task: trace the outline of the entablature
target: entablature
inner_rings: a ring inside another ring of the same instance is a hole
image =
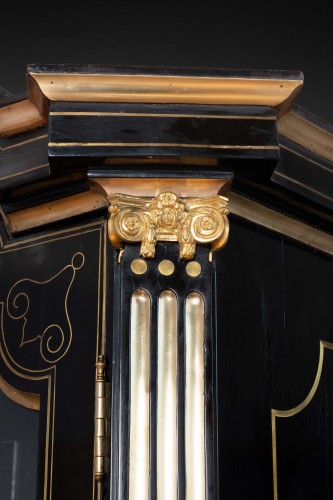
[[[178,197],[192,189],[192,196],[209,192],[229,197],[236,214],[275,230],[282,231],[287,226],[286,234],[321,249],[331,248],[331,243],[317,243],[331,238],[333,200],[330,180],[333,172],[333,142],[332,127],[297,106],[296,101],[303,84],[303,75],[301,71],[243,70],[212,68],[164,68],[82,65],[29,65],[27,69],[27,95],[12,98],[0,105],[0,182],[2,218],[10,239],[79,216],[107,213],[108,203],[100,187],[116,194],[138,190],[155,192],[154,196],[177,185]],[[318,237],[312,238],[311,231],[318,232]],[[250,215],[251,210],[262,215]]]

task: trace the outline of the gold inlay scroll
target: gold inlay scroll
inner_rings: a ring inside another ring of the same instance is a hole
[[[109,197],[110,204],[109,235],[111,242],[115,248],[122,248],[124,242],[130,243],[141,242],[140,255],[145,258],[155,258],[155,246],[158,241],[175,241],[179,243],[180,249],[180,258],[190,260],[195,256],[197,244],[211,244],[212,251],[220,250],[228,240],[229,224],[227,216],[229,212],[227,207],[228,199],[219,195],[200,198],[180,198],[174,192],[169,191],[158,194],[155,198],[130,196],[123,194],[118,194]]]

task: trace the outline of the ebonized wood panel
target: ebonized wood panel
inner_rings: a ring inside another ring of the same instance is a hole
[[[46,127],[33,132],[20,134],[13,139],[1,139],[0,146],[0,190],[6,189],[30,183],[49,177],[51,173],[48,158],[48,132]]]
[[[8,245],[0,252],[1,296],[1,341],[0,372],[7,382],[23,391],[40,393],[41,397],[39,440],[39,466],[37,483],[38,499],[49,498],[56,500],[71,500],[76,497],[85,500],[92,500],[94,483],[93,474],[95,372],[96,352],[100,349],[102,323],[104,255],[104,226],[102,222],[96,222],[89,225],[65,230],[40,238],[25,240],[18,244]]]
[[[282,137],[280,139],[280,159],[272,175],[272,181],[330,210],[333,210],[333,163],[319,156],[291,141]]]
[[[219,417],[219,467],[220,498],[224,500],[245,499],[265,500],[273,498],[272,408],[280,410],[290,410],[303,403],[313,386],[320,363],[320,340],[333,343],[333,319],[332,310],[333,284],[332,259],[326,256],[231,215],[231,229],[228,244],[217,256],[217,289],[216,302]],[[333,390],[332,365],[333,361],[332,350],[325,347],[321,377],[313,398],[297,415],[284,418],[276,417],[277,483],[279,500],[311,499],[326,500],[333,498],[332,466]]]
[[[265,106],[233,106],[113,103],[55,103],[50,104],[49,133],[49,157],[88,156],[100,157],[111,156],[136,157],[147,156],[198,156],[222,158],[254,158],[277,159],[279,155],[277,139],[275,110]]]

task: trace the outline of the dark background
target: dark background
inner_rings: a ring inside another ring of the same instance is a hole
[[[2,2],[0,8],[0,87],[13,95],[26,91],[25,73],[28,64],[73,63],[123,65],[139,65],[236,68],[248,69],[301,70],[304,75],[304,86],[296,103],[325,121],[333,123],[333,111],[331,91],[333,84],[332,48],[333,44],[333,3],[327,0],[314,2],[258,1],[240,3],[235,1],[194,0],[161,2],[152,0],[107,0],[90,2],[86,6],[85,2],[45,2],[41,4],[33,2]]]

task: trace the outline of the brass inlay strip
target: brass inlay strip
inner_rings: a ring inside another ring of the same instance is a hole
[[[100,258],[99,268],[100,270],[101,262],[103,262],[103,290],[102,295],[103,293],[102,300],[102,321],[101,344],[101,354],[105,354],[106,330],[106,313],[107,281],[107,272],[106,268],[107,250],[107,225],[105,224],[101,232],[103,235],[103,258]],[[97,338],[97,346],[99,342]]]
[[[205,500],[206,496],[205,435],[205,404],[204,395],[205,391],[204,370],[204,302],[202,296],[196,292],[188,294],[186,301],[186,356],[185,411],[185,455],[186,477],[186,500]]]
[[[25,170],[20,172],[9,174],[10,175],[0,177],[0,181],[10,178],[11,178],[24,175],[33,171],[41,169],[50,165],[47,163],[45,163]]]
[[[19,143],[16,143],[12,145],[2,148],[1,147],[1,152],[10,150],[21,146],[26,144],[40,140],[48,137],[48,134],[46,134],[26,140]]]
[[[240,115],[219,115],[179,113],[159,113],[117,112],[99,112],[95,111],[91,112],[87,112],[49,112],[50,116],[102,116],[123,117],[151,117],[164,118],[162,117],[171,118],[190,118],[213,119],[230,119],[253,120],[276,120],[276,116],[262,116]]]
[[[259,105],[276,106],[293,97],[293,101],[303,85],[303,79],[256,78],[161,75],[92,74],[68,73],[39,73],[32,71],[28,76],[37,83],[43,95],[51,101],[92,102],[125,102],[224,104]],[[292,101],[288,107],[292,106]]]
[[[48,387],[47,394],[46,428],[45,451],[43,500],[51,500],[52,492],[53,468],[54,427],[56,398],[56,366],[52,367],[51,372],[44,374],[45,370],[33,370],[22,367],[14,360],[9,352],[4,338],[3,313],[4,304],[0,302],[0,327],[2,339],[0,343],[0,356],[10,371],[21,378],[28,380],[47,380]],[[93,222],[82,226],[78,226],[70,229],[63,229],[50,234],[47,240],[45,235],[38,236],[6,245],[6,250],[2,250],[0,254],[10,252],[23,250],[35,246],[48,244],[54,241],[58,241],[80,235],[87,234],[100,229],[105,228],[105,224]],[[23,372],[16,370],[15,365],[21,370],[23,368]],[[25,373],[27,371],[35,374],[34,375]],[[93,499],[95,499],[94,494],[94,485],[93,488]],[[104,264],[106,255],[104,252]]]
[[[229,202],[228,206],[231,213],[237,215],[250,221],[301,242],[306,245],[329,254],[333,256],[333,236],[292,218],[275,211],[237,194],[232,192],[228,193]]]
[[[132,294],[131,305],[130,346],[130,435],[129,458],[129,500],[149,500],[149,485],[150,469],[149,465],[150,431],[150,318],[150,299],[148,293],[143,290],[137,290]]]
[[[280,417],[284,418],[291,417],[299,413],[307,407],[313,398],[318,388],[320,382],[322,371],[324,359],[324,352],[325,348],[333,350],[333,343],[328,342],[326,341],[320,340],[320,348],[318,366],[317,371],[314,382],[307,396],[300,404],[295,407],[288,410],[282,410],[272,409],[271,412],[272,438],[273,466],[273,478],[274,496],[274,500],[278,500],[278,488],[277,465],[277,454],[276,431],[276,417]]]
[[[177,299],[175,295],[172,291],[166,290],[161,293],[158,303],[158,378],[157,383],[158,387],[157,416],[157,500],[177,500],[178,496],[178,481],[177,426]]]
[[[0,254],[11,252],[43,244],[40,240],[44,239],[46,234],[40,236],[36,236],[33,238],[27,238],[23,240],[20,240],[14,243],[6,244],[6,246],[1,250]],[[88,228],[94,228],[96,225],[96,223],[91,223],[83,226],[78,226],[73,228],[67,229],[63,229],[62,231],[50,233],[51,238],[47,240],[47,243],[60,240],[71,238],[73,231],[78,229],[80,230]],[[90,229],[84,232],[89,233],[99,229]],[[54,236],[66,234],[66,236],[58,237],[60,238]]]
[[[324,170],[325,170],[330,173],[333,174],[333,169],[326,166],[320,163],[319,162],[309,158],[304,155],[303,155],[297,151],[282,144],[280,146],[281,148],[291,152],[296,155],[317,166]]]
[[[326,195],[319,191],[310,187],[309,186],[286,175],[282,173],[279,172],[275,174],[275,175],[283,178],[292,182],[293,183],[298,185],[302,187],[306,190],[314,193],[323,198],[333,201],[333,198],[330,196]]]
[[[49,147],[71,147],[75,146],[84,147],[108,147],[106,146],[115,147],[176,147],[189,148],[212,149],[232,149],[239,150],[243,149],[250,150],[279,150],[279,146],[255,145],[218,145],[206,144],[170,143],[140,143],[118,142],[91,142],[87,143],[75,142],[49,142]]]
[[[31,409],[38,411],[40,410],[40,395],[35,393],[30,393],[19,390],[14,387],[4,380],[4,379],[0,374],[0,390],[10,399],[16,403],[26,408]]]

